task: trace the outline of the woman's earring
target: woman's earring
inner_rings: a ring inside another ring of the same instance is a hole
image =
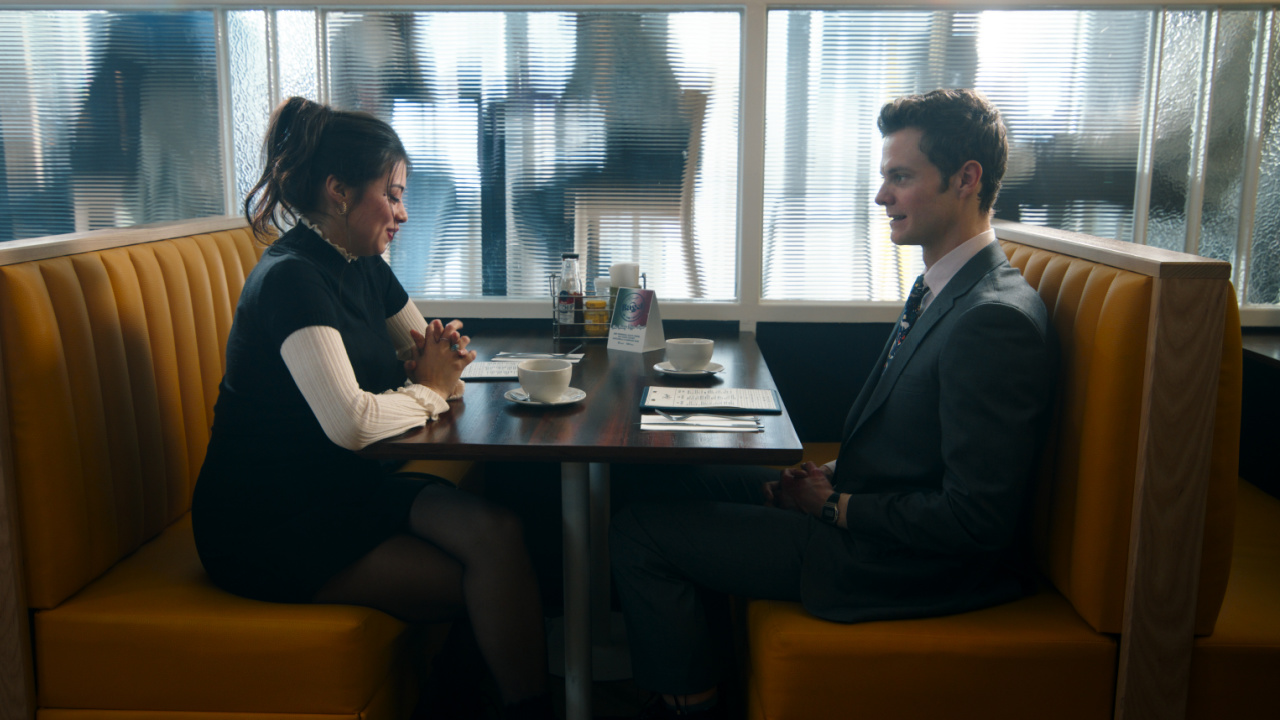
[[[344,200],[340,202],[339,213],[340,216],[345,216],[348,211],[347,205]]]

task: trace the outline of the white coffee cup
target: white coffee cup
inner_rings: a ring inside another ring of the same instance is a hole
[[[694,338],[676,338],[666,340],[666,355],[668,363],[677,371],[696,371],[705,369],[710,361],[713,353],[714,341],[710,339]]]
[[[518,379],[521,387],[531,400],[544,403],[557,401],[567,392],[572,374],[572,365],[569,361],[557,359],[530,359],[519,363],[517,369]]]

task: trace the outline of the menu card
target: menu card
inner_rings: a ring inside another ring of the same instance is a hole
[[[777,391],[770,389],[653,387],[646,387],[640,407],[667,410],[685,410],[692,409],[703,410],[740,411],[758,413],[781,413],[782,407]]]
[[[518,380],[518,362],[495,362],[473,361],[462,371],[461,380]]]

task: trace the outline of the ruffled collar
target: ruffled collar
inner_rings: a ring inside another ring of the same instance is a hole
[[[342,247],[333,242],[327,237],[319,226],[313,223],[304,216],[299,218],[299,223],[310,229],[335,250],[349,263],[356,261],[358,257]]]

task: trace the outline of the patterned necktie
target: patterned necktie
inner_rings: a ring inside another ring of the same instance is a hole
[[[886,369],[911,328],[919,317],[921,303],[927,288],[922,274],[916,280],[911,289],[902,314],[899,320],[894,339],[890,349],[882,372]]]

